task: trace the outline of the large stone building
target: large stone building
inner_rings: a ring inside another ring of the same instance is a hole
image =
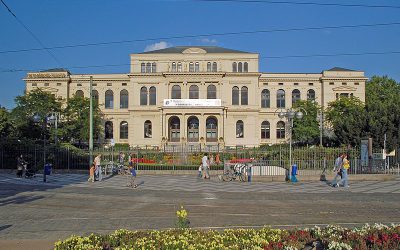
[[[114,138],[116,143],[128,143],[132,146],[185,144],[197,146],[223,144],[227,146],[240,145],[251,146],[280,143],[287,140],[288,123],[277,116],[280,109],[288,109],[297,100],[314,100],[319,104],[326,107],[328,103],[342,96],[355,96],[365,102],[365,83],[367,79],[362,71],[357,71],[340,68],[334,68],[317,73],[267,73],[259,72],[259,54],[251,53],[217,47],[197,46],[178,46],[159,50],[130,55],[131,61],[130,73],[120,74],[95,74],[91,75],[73,74],[65,70],[52,70],[28,73],[25,79],[27,91],[38,88],[54,93],[57,97],[68,98],[77,95],[89,97],[89,78],[93,76],[93,97],[98,101],[105,116],[104,127],[104,139]]]

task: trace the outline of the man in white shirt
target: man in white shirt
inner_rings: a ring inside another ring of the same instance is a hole
[[[209,154],[205,153],[202,159],[202,174],[204,179],[208,179],[210,178],[209,175],[209,164],[208,155]]]

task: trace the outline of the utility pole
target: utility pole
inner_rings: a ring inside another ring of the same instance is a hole
[[[90,123],[89,140],[89,150],[90,160],[89,165],[91,165],[93,161],[93,110],[92,85],[92,81],[93,77],[91,75],[90,77],[90,86],[89,90],[90,104]]]
[[[320,147],[323,147],[323,128],[324,130],[323,125],[323,109],[321,109],[320,114]]]

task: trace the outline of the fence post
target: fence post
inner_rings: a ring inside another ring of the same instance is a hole
[[[35,142],[34,149],[34,165],[36,170],[37,168],[37,161],[36,163],[37,159],[37,153],[36,144]]]
[[[69,154],[70,156],[70,149],[68,145],[67,148],[67,164],[68,174],[70,171],[70,159]]]

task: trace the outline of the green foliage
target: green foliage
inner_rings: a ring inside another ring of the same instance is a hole
[[[14,129],[13,127],[14,127],[12,122],[11,120],[10,113],[4,108],[0,106],[0,138],[4,138],[11,135]]]
[[[313,144],[319,139],[320,131],[319,124],[317,120],[317,115],[320,110],[320,108],[318,104],[312,101],[297,101],[294,106],[294,108],[299,110],[299,111],[303,112],[304,117],[300,120],[296,118],[294,119],[293,134],[293,140],[304,143]]]
[[[49,112],[61,112],[61,102],[58,101],[53,94],[43,91],[39,89],[35,89],[27,94],[20,96],[16,97],[16,106],[11,113],[12,119],[17,129],[18,135],[21,138],[28,138],[37,139],[41,138],[41,128],[42,124],[35,124],[33,121],[33,116],[37,114],[44,120]]]
[[[368,115],[368,131],[372,137],[374,145],[383,148],[384,140],[384,135],[386,132],[387,138],[387,148],[390,150],[400,147],[400,84],[394,80],[387,77],[388,76],[381,77],[373,76],[366,86],[366,108]]]
[[[361,139],[367,136],[367,113],[365,109],[365,105],[358,98],[352,97],[349,98],[343,97],[333,102],[329,103],[326,114],[326,117],[333,129],[340,143],[339,144],[356,146],[359,145]]]
[[[74,96],[68,100],[64,109],[62,113],[63,120],[61,128],[62,137],[64,138],[64,141],[83,141],[87,142],[89,139],[89,130],[90,126],[89,121],[90,115],[90,102],[89,98],[85,98],[79,97]],[[93,132],[95,138],[101,138],[101,121],[102,115],[97,103],[93,102]]]

